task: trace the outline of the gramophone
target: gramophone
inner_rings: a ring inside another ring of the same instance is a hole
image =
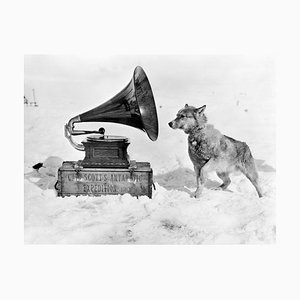
[[[83,160],[75,161],[64,161],[58,172],[58,180],[56,186],[58,196],[85,195],[94,196],[112,194],[123,194],[128,193],[135,196],[146,195],[151,198],[152,194],[153,176],[152,170],[149,162],[138,162],[129,159],[127,148],[130,143],[127,137],[120,136],[106,135],[103,126],[98,131],[82,130],[75,129],[75,123],[88,122],[107,122],[118,123],[137,128],[145,132],[152,141],[156,140],[158,136],[158,119],[152,90],[148,79],[143,69],[139,66],[135,68],[132,79],[126,87],[111,99],[88,111],[71,118],[65,126],[65,136],[74,148],[81,151],[85,151],[85,156]],[[78,143],[73,140],[73,136],[79,135],[88,135],[82,143]]]

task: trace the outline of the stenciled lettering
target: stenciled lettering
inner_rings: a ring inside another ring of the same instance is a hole
[[[83,192],[88,193],[96,194],[99,193],[117,193],[117,187],[114,185],[105,183],[103,184],[83,184]]]
[[[117,173],[82,173],[66,174],[66,178],[69,182],[73,182],[77,181],[89,183],[88,182],[102,183],[117,182],[125,182],[140,183],[144,180],[147,181],[147,178],[144,178],[144,175],[140,174],[136,174],[124,173],[119,172]]]

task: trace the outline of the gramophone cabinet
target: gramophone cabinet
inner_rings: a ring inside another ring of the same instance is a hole
[[[58,180],[56,186],[58,196],[76,196],[83,195],[92,196],[124,194],[128,193],[134,196],[147,195],[150,199],[152,195],[153,173],[149,162],[140,162],[130,161],[130,165],[129,168],[92,168],[81,167],[80,162],[70,161],[65,161],[58,171]]]
[[[111,135],[106,135],[103,126],[97,130],[81,130],[75,129],[75,124],[85,122],[106,122],[123,124],[144,131],[153,142],[158,138],[158,121],[156,108],[152,91],[149,81],[143,69],[138,65],[134,71],[131,81],[117,94],[112,98],[93,108],[70,119],[65,126],[65,136],[74,148],[85,153],[84,159],[79,161],[65,161],[58,172],[58,179],[56,187],[59,196],[81,195],[96,196],[112,194],[112,195],[128,193],[135,196],[145,195],[151,198],[153,181],[152,170],[149,162],[137,162],[130,160],[127,151],[129,140],[127,137]],[[81,143],[77,142],[72,138],[81,135],[90,135]]]

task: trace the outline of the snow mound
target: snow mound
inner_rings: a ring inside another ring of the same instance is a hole
[[[170,187],[177,184],[181,170],[174,171],[175,176],[168,175],[164,182],[168,189],[156,182],[156,189],[153,194],[153,200],[145,196],[137,198],[127,194],[96,197],[90,197],[84,196],[59,198],[54,188],[58,166],[59,158],[52,158],[46,160],[43,165],[51,171],[39,172],[35,170],[25,175],[25,243],[33,244],[248,244],[275,243],[274,192],[274,172],[259,172],[264,189],[264,198],[258,198],[254,189],[248,181],[242,175],[234,176],[229,191],[215,191],[205,186],[201,199],[190,198],[190,188],[186,187],[186,192]],[[192,175],[188,170],[184,169],[185,173]]]

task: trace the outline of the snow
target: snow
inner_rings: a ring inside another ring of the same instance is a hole
[[[232,97],[231,102],[227,100],[226,105],[217,106],[215,96],[206,99],[208,121],[212,123],[223,133],[248,143],[256,161],[264,197],[258,198],[254,188],[242,174],[231,175],[232,182],[226,191],[214,190],[221,182],[214,173],[209,174],[209,178],[200,199],[191,198],[191,194],[195,189],[195,179],[187,152],[187,137],[183,132],[171,130],[167,124],[187,101],[192,105],[197,104],[182,99],[179,93],[177,97],[165,96],[154,80],[152,86],[155,94],[160,126],[159,139],[155,142],[150,141],[145,133],[133,128],[116,124],[105,124],[106,132],[130,137],[131,144],[128,149],[131,159],[138,161],[149,161],[153,169],[155,185],[152,200],[145,196],[137,198],[127,194],[121,195],[94,197],[81,196],[77,197],[57,197],[54,187],[57,179],[57,171],[63,160],[82,160],[84,153],[73,149],[64,136],[63,126],[70,118],[100,104],[94,100],[81,101],[68,95],[68,90],[74,89],[79,80],[75,77],[74,82],[58,81],[25,76],[27,86],[34,84],[39,107],[25,106],[25,156],[24,160],[25,210],[25,244],[264,244],[275,243],[276,235],[275,208],[275,162],[273,116],[273,110],[263,110],[264,106],[256,101],[245,102],[242,98],[238,107],[236,97]],[[77,127],[92,129],[99,128],[99,124],[82,125]],[[43,162],[43,166],[38,172],[31,167],[39,162]],[[67,91],[56,87],[67,85]],[[224,117],[227,113],[231,116],[229,120]],[[102,95],[104,100],[110,98],[106,95]],[[120,82],[125,86],[124,77]],[[55,94],[54,84],[59,93]],[[49,94],[49,86],[54,89]],[[246,104],[248,112],[244,112]],[[219,93],[217,88],[214,95]]]
[[[152,200],[145,196],[137,198],[128,194],[115,196],[89,197],[85,196],[58,198],[53,187],[55,176],[43,175],[40,181],[35,182],[29,179],[25,180],[25,243],[100,244],[218,244],[273,243],[275,239],[274,198],[274,173],[264,173],[260,172],[263,182],[265,196],[261,199],[257,197],[254,190],[242,176],[234,176],[229,191],[215,191],[205,187],[202,198],[200,199],[191,198],[189,192],[179,191],[174,189],[168,190],[157,183]],[[39,183],[43,178],[48,183],[41,186]]]

